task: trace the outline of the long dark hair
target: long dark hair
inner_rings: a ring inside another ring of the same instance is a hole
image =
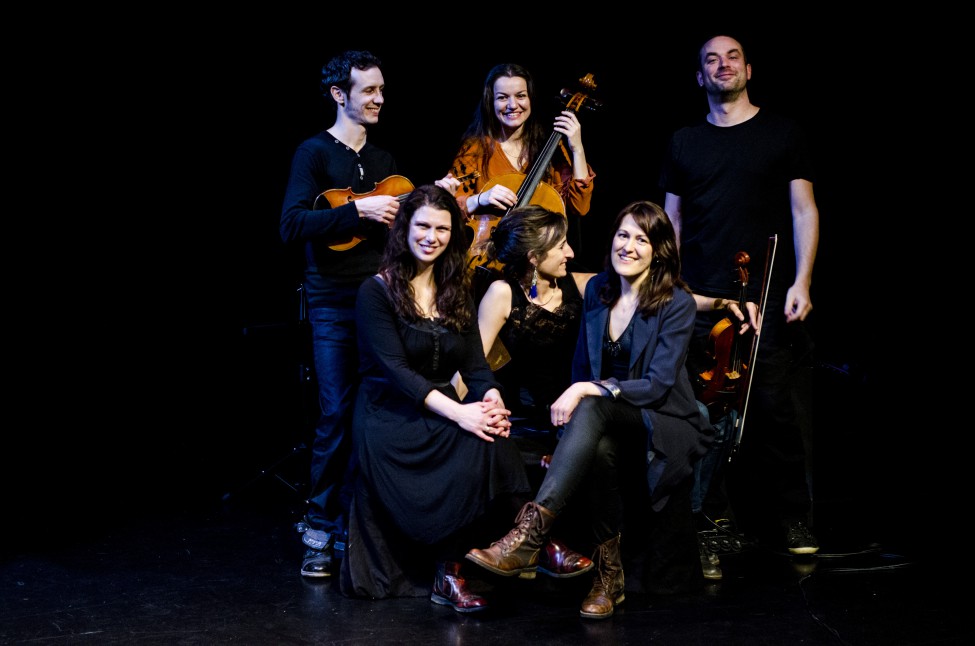
[[[538,117],[538,103],[536,99],[536,87],[533,77],[527,69],[518,64],[507,63],[494,66],[488,73],[483,86],[481,100],[468,127],[462,137],[461,154],[468,150],[474,142],[479,142],[482,153],[480,170],[485,176],[489,160],[495,151],[492,142],[500,138],[503,133],[502,127],[494,114],[494,84],[499,77],[519,77],[525,79],[528,96],[531,106],[531,113],[524,124],[522,137],[529,162],[533,162],[544,147],[550,134],[542,125]]]
[[[502,271],[505,277],[523,283],[533,268],[529,259],[530,252],[534,252],[537,259],[541,260],[567,233],[568,227],[566,217],[561,213],[549,210],[542,206],[530,204],[522,207],[514,208],[503,217],[494,228],[486,246],[487,260],[499,259],[504,264]]]
[[[397,314],[407,320],[416,321],[423,317],[417,306],[410,280],[417,275],[417,261],[410,249],[408,236],[412,219],[418,209],[425,206],[450,212],[451,235],[445,250],[434,262],[434,280],[436,288],[436,303],[441,325],[456,331],[466,329],[474,321],[474,310],[467,256],[469,247],[464,231],[465,224],[459,205],[451,193],[433,184],[418,186],[401,203],[390,232],[379,271],[386,283]]]
[[[612,226],[608,252],[605,261],[605,269],[609,276],[599,295],[601,302],[612,305],[619,297],[621,292],[621,279],[612,265],[613,242],[623,220],[627,215],[631,216],[639,228],[648,236],[653,252],[653,257],[650,267],[650,276],[640,284],[638,311],[645,316],[653,314],[673,298],[673,291],[675,287],[682,289],[688,293],[692,292],[681,277],[681,262],[676,239],[676,233],[668,216],[662,207],[650,201],[635,201],[623,208],[616,217]]]

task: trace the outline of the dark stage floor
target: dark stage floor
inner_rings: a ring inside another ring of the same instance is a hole
[[[577,609],[589,586],[589,576],[559,581],[538,576],[534,581],[486,579],[493,607],[481,615],[461,615],[424,598],[370,601],[344,599],[333,580],[310,581],[298,575],[302,550],[294,526],[304,509],[300,493],[292,487],[307,475],[307,454],[294,439],[301,436],[300,407],[288,405],[287,354],[280,351],[281,375],[260,360],[243,365],[234,383],[251,383],[250,389],[234,388],[223,416],[182,414],[154,427],[123,414],[117,433],[99,442],[95,433],[77,432],[51,449],[49,441],[19,455],[36,462],[5,486],[0,574],[0,644],[444,644],[826,644],[859,645],[975,643],[967,583],[967,538],[957,502],[969,489],[965,451],[931,450],[950,426],[877,413],[887,394],[823,365],[812,370],[816,407],[812,415],[810,474],[814,498],[812,524],[822,548],[816,557],[792,558],[746,544],[742,551],[722,556],[724,578],[692,596],[656,597],[631,593],[613,618],[601,621],[581,620]]]
[[[975,638],[967,595],[953,590],[966,585],[963,578],[950,585],[951,552],[936,554],[917,541],[906,541],[907,550],[870,539],[872,520],[855,498],[818,502],[815,526],[823,548],[817,557],[792,558],[751,547],[722,557],[724,579],[707,585],[703,593],[685,597],[654,597],[631,593],[612,619],[598,621],[580,620],[577,607],[588,588],[588,580],[486,580],[495,605],[482,615],[460,615],[425,598],[376,601],[350,600],[339,595],[334,578],[311,582],[298,574],[301,550],[293,526],[300,500],[271,472],[235,490],[226,502],[217,499],[198,508],[104,522],[99,527],[35,525],[34,540],[18,544],[0,564],[0,643],[187,644],[530,644],[934,644],[972,643]]]

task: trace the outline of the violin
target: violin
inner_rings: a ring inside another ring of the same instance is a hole
[[[502,215],[489,212],[475,214],[467,224],[474,229],[474,238],[471,251],[478,254],[489,238],[492,227],[513,209],[530,204],[538,205],[559,213],[566,214],[564,201],[556,189],[542,180],[548,171],[550,162],[561,141],[562,133],[553,131],[542,150],[531,166],[528,173],[510,173],[498,176],[485,183],[480,192],[485,192],[495,185],[500,184],[513,190],[517,196],[517,202]],[[581,90],[575,93],[563,87],[559,98],[565,101],[563,109],[577,112],[583,108],[594,110],[601,107],[601,103],[590,96],[597,88],[591,73],[579,79]]]
[[[385,195],[394,196],[401,204],[415,188],[408,178],[400,175],[392,175],[375,184],[375,190],[362,193],[352,192],[351,187],[343,189],[328,189],[316,197],[313,206],[313,210],[324,208],[327,201],[328,208],[334,208],[358,199],[374,195]],[[354,247],[366,238],[364,232],[335,240],[327,246],[334,251],[345,251]],[[479,173],[476,171],[457,178],[460,182],[479,177]],[[392,228],[392,221],[388,226]],[[324,198],[325,202],[319,202]]]
[[[699,388],[698,399],[707,406],[711,421],[715,422],[733,410],[740,410],[741,388],[751,360],[745,361],[745,335],[738,334],[738,320],[734,317],[724,317],[714,325],[709,334],[707,349],[708,358],[714,362],[712,368],[699,373],[698,378]],[[749,279],[747,266],[750,261],[749,253],[740,250],[735,256],[735,261],[737,278],[736,282],[739,286],[738,306],[742,312],[746,312],[747,290]]]
[[[714,360],[714,368],[699,373],[697,381],[697,398],[706,405],[712,424],[725,416],[731,416],[732,426],[729,441],[728,462],[736,456],[741,443],[749,400],[749,393],[754,374],[752,369],[757,355],[761,333],[761,325],[757,332],[751,330],[744,335],[737,334],[738,321],[730,317],[726,317],[714,325],[709,335],[708,346],[708,357]],[[777,243],[777,235],[772,235],[769,239],[759,307],[759,321],[764,319],[771,274]],[[740,287],[738,305],[741,312],[746,312],[749,255],[743,250],[735,255],[736,270]]]

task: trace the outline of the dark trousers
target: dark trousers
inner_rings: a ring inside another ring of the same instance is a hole
[[[811,508],[811,489],[807,471],[806,452],[797,404],[797,386],[801,370],[810,364],[813,346],[807,330],[802,323],[785,323],[780,300],[769,300],[759,341],[757,358],[750,370],[747,404],[739,417],[740,434],[737,450],[729,463],[726,452],[716,459],[710,454],[701,461],[699,479],[703,486],[693,493],[694,504],[708,513],[722,507],[721,492],[727,492],[727,504],[740,529],[759,538],[777,539],[783,527],[795,520],[808,521]],[[709,312],[699,312],[687,366],[693,383],[703,369],[713,367],[707,356],[709,334],[716,318]],[[711,448],[712,454],[730,451],[732,446],[717,441]],[[735,437],[727,437],[725,441],[733,444]],[[709,479],[708,490],[702,489]],[[704,469],[714,470],[709,475]]]
[[[626,589],[641,592],[667,594],[696,591],[703,583],[697,548],[696,529],[691,508],[691,492],[694,480],[692,475],[678,483],[669,493],[669,499],[660,511],[652,511],[647,476],[647,431],[639,408],[625,402],[599,397],[586,397],[581,401],[557,446],[549,469],[540,487],[536,502],[559,515],[571,505],[573,522],[587,519],[593,547],[622,534],[621,547],[624,566],[629,573],[626,582]]]
[[[355,314],[353,309],[314,308],[309,311],[320,413],[312,443],[309,504],[305,521],[314,529],[342,534],[347,531],[347,519],[356,468],[355,456],[352,450],[352,415],[358,382],[358,358],[356,337]]]
[[[556,447],[551,464],[539,488],[536,502],[558,515],[564,511],[570,499],[584,487],[579,497],[592,523],[593,539],[597,545],[610,539],[621,531],[623,517],[623,484],[625,479],[621,477],[619,455],[636,448],[638,456],[646,456],[647,430],[643,422],[640,409],[628,403],[601,397],[586,397],[581,400]],[[644,459],[639,481],[646,488],[646,464]]]

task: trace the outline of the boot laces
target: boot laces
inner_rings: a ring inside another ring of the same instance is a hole
[[[521,512],[516,520],[516,526],[498,541],[492,544],[499,545],[503,554],[507,555],[515,549],[515,545],[518,545],[525,540],[529,532],[534,519],[537,515],[537,510],[533,507],[528,507]]]
[[[595,575],[593,583],[593,590],[598,590],[604,592],[608,590],[608,573],[605,564],[607,561],[607,550],[604,545],[600,545],[595,571]]]
[[[593,585],[593,590],[600,590],[608,594],[612,586],[618,567],[606,567],[611,562],[610,548],[605,544],[601,544],[598,548],[597,560],[595,570],[595,575]]]

